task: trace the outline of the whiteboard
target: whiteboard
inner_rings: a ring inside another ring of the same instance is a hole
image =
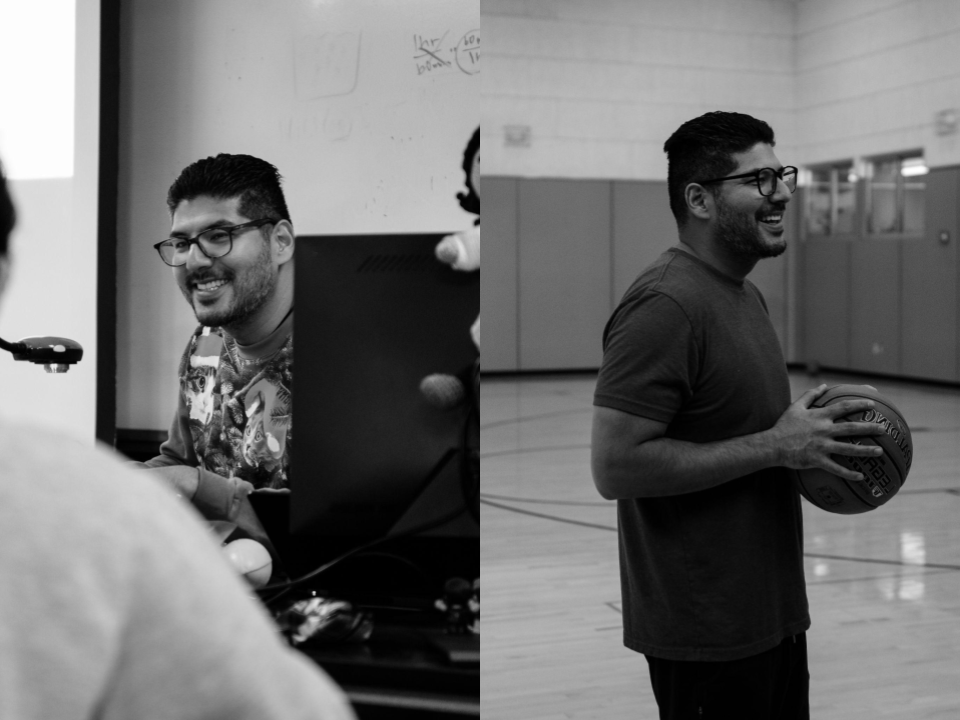
[[[480,18],[477,0],[175,0],[162,3],[135,3],[135,9],[163,16],[185,16],[170,39],[172,46],[157,58],[155,87],[172,78],[175,90],[163,112],[185,112],[166,137],[171,144],[157,160],[168,169],[164,186],[188,163],[219,152],[252,154],[273,163],[280,169],[295,229],[300,234],[452,230],[466,224],[454,195],[465,186],[460,164],[466,143],[479,123]]]

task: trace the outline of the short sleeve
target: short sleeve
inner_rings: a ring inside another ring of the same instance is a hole
[[[693,393],[701,355],[688,316],[675,300],[659,292],[647,290],[624,302],[610,319],[604,333],[604,353],[594,397],[594,405],[615,409],[668,424]]]

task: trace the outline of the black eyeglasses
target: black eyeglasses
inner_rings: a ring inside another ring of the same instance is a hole
[[[227,255],[232,249],[233,237],[236,232],[260,227],[266,224],[279,222],[269,218],[265,218],[230,226],[219,226],[207,229],[193,238],[180,238],[172,237],[158,243],[153,246],[158,252],[162,260],[169,266],[178,267],[186,264],[191,245],[195,243],[206,257],[214,259]]]
[[[701,181],[697,184],[703,185],[733,179],[752,177],[755,179],[760,195],[767,197],[771,196],[776,192],[778,179],[783,181],[787,188],[792,193],[796,191],[798,170],[795,166],[786,166],[778,170],[771,168],[763,168],[748,173]]]

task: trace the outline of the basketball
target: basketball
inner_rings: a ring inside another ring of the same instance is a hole
[[[848,481],[823,469],[813,468],[796,471],[800,493],[814,505],[829,512],[844,514],[856,514],[873,510],[889,501],[900,490],[910,470],[913,453],[912,439],[908,425],[899,410],[876,390],[866,385],[838,385],[829,389],[813,403],[812,407],[824,407],[846,399],[869,399],[874,401],[875,409],[852,413],[835,421],[873,422],[882,426],[886,434],[879,436],[844,438],[845,443],[880,445],[885,453],[876,457],[860,457],[833,455],[832,459],[839,464],[864,476],[865,481]]]

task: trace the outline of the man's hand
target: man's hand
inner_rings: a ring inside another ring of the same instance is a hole
[[[160,475],[172,486],[177,495],[189,501],[193,499],[199,486],[199,473],[198,468],[182,465],[160,467],[150,468],[150,471]]]
[[[770,432],[770,438],[780,453],[780,463],[784,466],[795,469],[818,468],[852,481],[863,481],[863,476],[838,464],[830,456],[834,454],[850,456],[880,456],[883,449],[873,445],[860,445],[844,442],[840,438],[884,435],[884,429],[876,423],[843,421],[835,422],[837,418],[874,408],[874,402],[866,399],[854,400],[843,400],[822,408],[811,408],[811,404],[827,390],[826,384],[806,392],[784,412]]]

